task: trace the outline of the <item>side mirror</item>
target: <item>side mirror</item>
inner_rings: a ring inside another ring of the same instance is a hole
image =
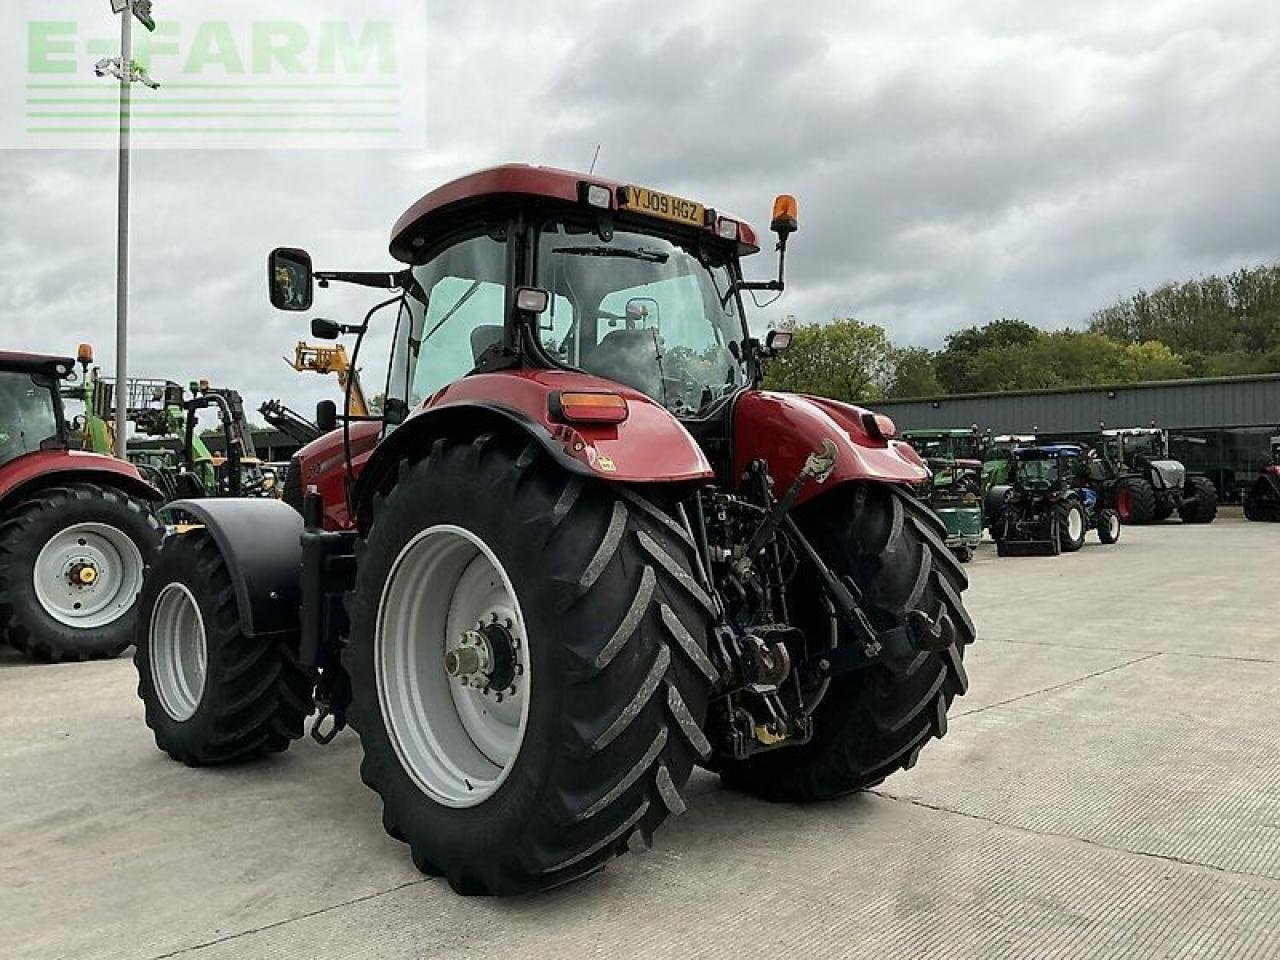
[[[316,425],[322,434],[331,432],[337,428],[338,424],[337,405],[333,400],[323,400],[318,403],[316,409]]]
[[[315,339],[330,340],[337,340],[343,331],[340,324],[324,318],[313,318],[310,325],[311,334]]]
[[[269,254],[268,267],[269,295],[272,306],[282,311],[299,312],[311,309],[314,295],[312,259],[305,250],[290,248],[277,248]]]

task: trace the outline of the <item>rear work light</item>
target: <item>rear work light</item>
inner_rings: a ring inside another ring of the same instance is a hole
[[[868,412],[863,414],[863,425],[871,436],[881,440],[887,441],[896,437],[897,429],[893,420],[887,415]]]
[[[612,192],[608,186],[587,183],[583,188],[583,196],[588,205],[601,209],[610,209],[612,205]]]
[[[724,239],[736,242],[739,238],[740,227],[738,221],[722,217],[718,219],[717,232],[718,236]]]
[[[611,393],[579,392],[552,393],[549,399],[549,412],[553,418],[566,422],[616,424],[625,421],[629,414],[627,402],[622,396]]]

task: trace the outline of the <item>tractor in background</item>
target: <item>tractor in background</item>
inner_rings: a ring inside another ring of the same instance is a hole
[[[981,541],[984,525],[982,497],[983,440],[976,427],[970,430],[954,429],[915,430],[904,432],[903,437],[927,463],[932,474],[931,480],[923,489],[923,495],[932,510],[941,518],[947,529],[947,545],[961,563],[969,562]]]
[[[999,556],[1048,555],[1077,551],[1083,546],[1089,529],[1096,530],[1101,544],[1114,544],[1120,536],[1120,520],[1108,497],[1090,484],[1085,449],[1075,444],[1032,444],[1018,447],[1011,452],[1012,475],[999,516],[991,528]]]
[[[999,517],[1012,482],[1013,472],[1013,451],[1019,447],[1035,443],[1037,438],[1033,435],[994,435],[988,430],[983,439],[981,450],[982,468],[983,512],[984,524],[991,529]]]
[[[175,523],[146,582],[136,662],[146,720],[160,749],[191,767],[227,763],[285,749],[313,712],[312,737],[327,743],[349,722],[361,737],[363,781],[380,795],[384,829],[408,847],[416,866],[465,894],[522,895],[594,874],[615,856],[647,846],[662,822],[686,809],[684,787],[697,764],[717,771],[727,786],[780,802],[849,795],[913,765],[967,685],[962,654],[977,632],[960,599],[968,578],[945,545],[946,528],[911,492],[929,473],[888,417],[835,400],[761,390],[764,366],[789,345],[790,331],[751,336],[745,304],[755,292],[781,293],[787,239],[799,226],[793,197],[774,203],[778,271],[774,280],[746,280],[741,262],[761,246],[751,225],[689,199],[570,171],[510,164],[469,175],[426,194],[395,225],[390,248],[401,269],[376,273],[316,271],[306,251],[280,247],[268,257],[269,296],[277,309],[309,311],[316,283],[348,282],[376,289],[380,300],[361,321],[333,331],[357,337],[351,357],[384,309],[392,344],[386,401],[377,415],[351,415],[296,455],[303,512],[270,500],[187,500],[165,508]],[[331,403],[316,423],[323,431],[336,417]]]
[[[199,497],[275,496],[275,478],[257,458],[242,399],[238,391],[211,387],[207,381],[192,382],[186,390],[174,381],[130,378],[121,392],[115,380],[104,377],[92,363],[92,350],[80,358],[85,372],[80,382],[64,391],[64,399],[79,401],[82,408],[73,425],[81,433],[84,449],[108,456],[115,448],[114,425],[116,403],[125,402],[127,419],[140,437],[176,441],[173,447],[129,449],[127,456],[149,482],[163,493],[166,500]],[[212,409],[217,416],[225,453],[217,457],[209,450],[199,426],[199,414]]]
[[[152,511],[163,497],[130,463],[78,449],[81,444],[66,420],[63,403],[64,382],[76,377],[72,358],[0,352],[0,639],[32,659],[49,662],[115,657],[132,642],[144,574],[160,540],[161,528]],[[92,352],[82,346],[79,357],[86,373]]]
[[[1270,439],[1270,461],[1247,491],[1244,500],[1244,515],[1250,521],[1280,522],[1280,435]]]
[[[1106,480],[1116,485],[1116,507],[1123,523],[1142,524],[1163,521],[1176,512],[1185,523],[1211,524],[1217,515],[1218,495],[1212,481],[1203,474],[1189,472],[1181,462],[1170,457],[1168,431],[1154,427],[1153,428],[1104,429],[1094,439],[1092,445],[1101,459]]]

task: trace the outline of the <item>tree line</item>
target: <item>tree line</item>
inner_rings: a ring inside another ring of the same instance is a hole
[[[951,333],[940,350],[895,346],[883,328],[848,317],[797,326],[791,349],[771,362],[765,382],[769,388],[866,401],[947,394],[1041,389],[1158,380],[1280,372],[1280,266],[1276,265],[1240,269],[1224,277],[1214,275],[1140,291],[1094,313],[1083,330],[1067,329],[1047,331],[1018,318],[1004,318]]]

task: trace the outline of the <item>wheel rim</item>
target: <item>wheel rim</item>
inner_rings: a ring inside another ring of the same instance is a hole
[[[486,801],[506,780],[518,759],[528,721],[531,677],[526,627],[514,589],[502,563],[478,536],[456,525],[437,525],[419,533],[403,549],[391,568],[381,596],[375,638],[376,687],[386,731],[405,771],[425,794],[447,807],[471,807]]]
[[[202,614],[194,597],[185,584],[171,583],[164,587],[157,598],[149,629],[149,642],[152,679],[162,707],[175,721],[184,722],[194,714],[202,697],[207,673],[207,638]]]
[[[1113,540],[1118,538],[1120,530],[1120,518],[1115,514],[1110,514],[1108,517],[1108,526],[1110,535]]]
[[[79,523],[59,531],[41,548],[33,568],[33,584],[37,600],[44,612],[63,625],[86,630],[104,627],[122,618],[135,603],[143,582],[144,564],[140,549],[125,532],[111,525],[99,523]]]
[[[1077,542],[1083,537],[1084,529],[1084,521],[1082,509],[1074,506],[1071,510],[1067,525],[1069,539],[1073,542]]]

